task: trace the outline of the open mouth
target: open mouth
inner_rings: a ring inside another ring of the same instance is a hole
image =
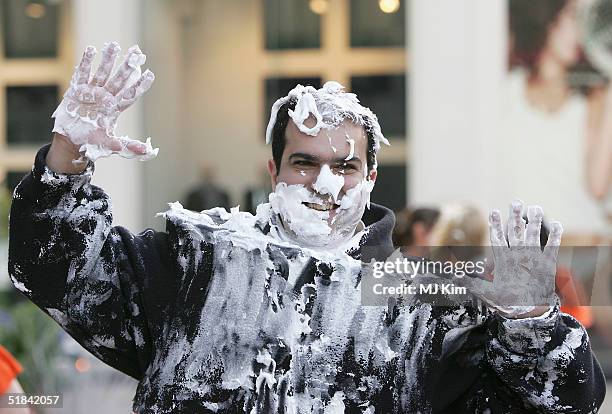
[[[302,204],[309,208],[319,211],[331,211],[336,210],[339,206],[340,205],[328,203],[323,204],[304,202]]]

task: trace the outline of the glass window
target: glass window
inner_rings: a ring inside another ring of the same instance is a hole
[[[289,91],[299,84],[306,86],[309,85],[319,89],[322,85],[322,81],[320,77],[280,77],[276,78],[269,78],[265,80],[265,92],[264,115],[264,131],[268,123],[272,106],[277,99],[287,95]]]
[[[265,48],[269,50],[320,48],[320,17],[309,8],[309,2],[306,0],[264,0],[265,32]]]
[[[401,47],[405,45],[405,11],[407,8],[406,0],[350,0],[350,36],[351,47]]]
[[[404,73],[399,75],[355,76],[351,78],[351,86],[352,92],[356,93],[361,103],[365,106],[371,108],[373,112],[377,115],[383,134],[388,138],[394,138],[405,139],[406,131],[406,118],[407,114],[406,101],[406,81]]]
[[[1,9],[5,57],[10,58],[24,58],[53,57],[57,56],[57,49],[59,18],[59,6],[54,2],[43,0],[4,0],[0,1]]]
[[[49,141],[53,125],[52,114],[58,104],[58,94],[59,88],[55,85],[49,86],[29,86],[7,87],[6,91],[7,105],[7,141],[9,145],[32,144],[37,144],[44,143]]]
[[[382,205],[396,211],[403,209],[406,205],[407,201],[407,191],[406,187],[407,179],[407,169],[405,164],[386,164],[384,165],[379,165],[378,168],[376,183],[371,194],[371,198],[372,202]]]

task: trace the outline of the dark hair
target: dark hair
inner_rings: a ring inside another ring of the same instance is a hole
[[[286,129],[290,118],[289,115],[289,110],[294,110],[297,103],[297,99],[293,99],[279,107],[276,120],[272,130],[272,155],[277,171],[280,171],[282,157],[286,143]],[[367,137],[367,149],[366,154],[368,173],[374,168],[376,161],[375,140],[372,130],[372,126],[367,118],[364,127]]]
[[[414,237],[413,228],[416,223],[422,223],[428,231],[431,230],[437,221],[440,215],[440,210],[436,208],[416,208],[414,209],[405,209],[396,213],[396,224],[393,233],[393,238],[394,246],[412,246],[414,243]]]
[[[532,72],[535,70],[538,58],[546,43],[550,27],[555,23],[560,13],[567,3],[567,0],[510,0],[509,5],[509,21],[510,29],[513,39],[513,47],[510,56],[510,66],[524,66]]]

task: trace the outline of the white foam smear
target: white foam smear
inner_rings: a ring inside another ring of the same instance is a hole
[[[321,168],[320,172],[316,181],[313,185],[313,189],[320,194],[330,194],[333,198],[334,203],[338,200],[338,196],[343,186],[345,181],[343,176],[339,175],[333,174],[330,168],[326,163]]]
[[[349,153],[345,159],[347,161],[353,158],[354,156],[355,144],[355,140],[352,138],[347,134],[346,135],[346,140],[349,144],[350,148]]]
[[[16,279],[15,279],[13,275],[10,275],[11,280],[13,284],[18,290],[27,295],[31,294],[31,290],[25,287],[25,285],[21,282]]]
[[[307,207],[302,203],[314,203],[323,204],[324,202],[309,191],[302,185],[289,185],[282,182],[277,184],[275,191],[269,195],[270,204],[273,210],[282,217],[284,221],[296,235],[300,235],[299,240],[303,238],[329,236],[331,230],[326,221],[329,217],[329,211],[318,211]]]
[[[109,149],[109,148],[99,144],[92,144],[88,143],[81,145],[80,151],[88,160],[96,161],[97,159],[107,157],[111,155],[116,154],[129,159],[137,159],[141,161],[145,161],[156,157],[160,148],[152,148],[151,139],[149,136],[144,144],[145,146],[145,154],[141,155],[136,154],[125,147],[118,151]],[[127,137],[121,137],[124,139],[130,139]]]
[[[333,147],[331,136],[330,137],[328,133],[327,135],[330,146],[331,147],[333,152],[336,153],[337,151],[337,149],[334,145]]]
[[[566,369],[573,359],[577,349],[581,346],[585,337],[584,331],[580,328],[570,328],[565,341],[559,346],[551,351],[543,361],[539,364],[538,368],[545,373],[547,378],[541,395],[535,395],[530,397],[538,404],[545,407],[568,409],[573,408],[567,406],[559,407],[558,398],[554,393],[555,384],[560,378],[559,372],[561,367]]]
[[[295,111],[289,110],[289,115],[302,132],[311,135],[317,135],[321,128],[322,117],[317,109],[315,100],[312,94],[306,92],[298,102],[296,105]],[[309,128],[304,125],[304,121],[309,117],[311,113],[315,116],[317,123],[311,128]]]
[[[288,185],[282,182],[277,184],[275,191],[270,194],[270,204],[274,212],[280,216],[281,222],[278,227],[281,231],[281,235],[300,246],[311,248],[320,248],[346,250],[346,246],[351,244],[354,240],[354,233],[369,202],[374,183],[368,180],[362,180],[359,184],[347,191],[345,195],[338,201],[339,207],[335,209],[335,214],[329,224],[330,211],[320,211],[307,207],[304,203],[326,204],[326,201],[321,199],[321,195],[314,194],[300,184]]]
[[[328,406],[326,406],[324,410],[324,414],[343,414],[345,413],[344,394],[342,391],[336,391],[333,396]]]
[[[376,347],[383,356],[386,362],[390,361],[397,357],[398,354],[389,347],[388,341],[384,338],[379,338],[375,345]]]
[[[388,140],[383,135],[376,115],[368,108],[361,105],[355,94],[344,92],[344,87],[336,81],[330,81],[325,83],[322,88],[318,90],[311,86],[298,85],[290,91],[288,95],[277,100],[272,106],[270,119],[266,131],[266,142],[271,143],[272,132],[280,107],[293,100],[297,101],[295,111],[289,111],[289,115],[301,132],[315,137],[323,129],[332,129],[338,126],[345,120],[349,120],[370,130],[375,141],[374,150],[378,152],[381,142],[389,146]],[[310,128],[303,123],[312,114],[316,120],[316,124]]]

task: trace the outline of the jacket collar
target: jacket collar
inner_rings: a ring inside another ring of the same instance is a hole
[[[366,227],[366,231],[359,244],[359,248],[348,252],[353,257],[368,263],[371,259],[384,260],[393,252],[392,233],[395,223],[395,217],[393,212],[389,209],[381,205],[370,203],[370,208],[365,210],[362,220]]]

